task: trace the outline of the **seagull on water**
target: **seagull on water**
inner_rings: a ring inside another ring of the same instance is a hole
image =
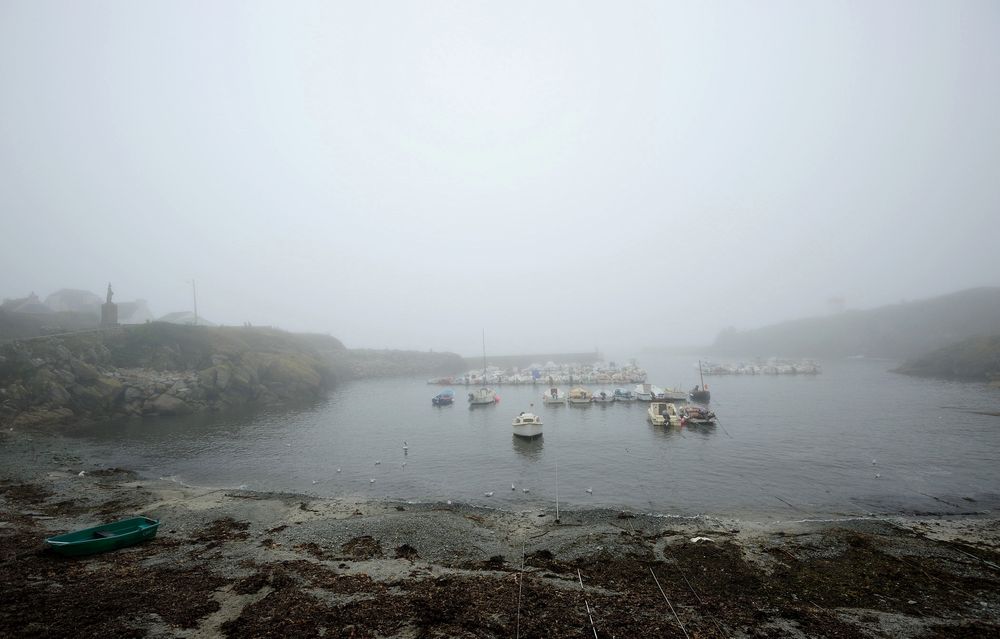
[[[593,493],[593,489],[592,488],[589,488],[585,489],[585,491],[586,493],[591,494]]]
[[[403,462],[402,463],[402,467],[405,467],[407,464],[407,462],[405,461]]]
[[[527,488],[523,488],[522,491],[524,493],[528,493],[531,491]]]
[[[404,439],[403,445],[403,449],[404,451],[408,450],[408,446],[406,441]]]
[[[494,491],[484,492],[484,496],[488,497],[492,497],[494,495]]]
[[[515,489],[515,485],[513,482],[511,485],[511,490],[514,491]]]
[[[337,473],[341,473],[341,468],[338,467],[336,470]]]
[[[370,481],[370,483],[375,483],[376,481],[376,479],[375,478],[371,478]]]
[[[374,463],[376,466],[381,464],[381,460],[376,460]]]
[[[876,473],[875,476],[876,479],[880,478],[882,476],[878,473]]]
[[[876,465],[877,461],[877,460],[873,458],[872,463],[872,465]]]

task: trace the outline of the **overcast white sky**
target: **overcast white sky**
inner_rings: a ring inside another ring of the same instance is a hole
[[[120,301],[145,297],[157,315],[190,307],[190,278],[197,278],[201,314],[216,322],[265,324],[334,334],[350,345],[478,352],[483,327],[492,353],[707,343],[725,325],[745,328],[824,311],[831,295],[858,309],[1000,281],[1000,3],[993,1],[731,2],[53,2],[0,0],[0,297],[78,287],[101,293],[110,279]]]

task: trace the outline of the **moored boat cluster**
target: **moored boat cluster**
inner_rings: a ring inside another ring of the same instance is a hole
[[[433,378],[428,380],[428,384],[449,385],[507,385],[540,384],[552,385],[565,384],[632,384],[646,382],[646,371],[633,363],[625,366],[619,366],[614,363],[589,365],[571,364],[557,364],[549,362],[545,364],[532,364],[528,367],[503,369],[495,366],[470,371],[461,375]]]
[[[765,360],[755,360],[751,362],[721,363],[701,362],[703,374],[719,376],[724,375],[811,375],[820,374],[822,370],[819,364],[812,360],[792,360],[773,358]]]

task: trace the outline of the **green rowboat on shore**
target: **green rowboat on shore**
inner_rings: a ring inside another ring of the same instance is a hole
[[[113,550],[153,538],[157,531],[160,521],[144,517],[135,517],[52,537],[45,540],[45,544],[60,554],[71,556],[94,554]]]

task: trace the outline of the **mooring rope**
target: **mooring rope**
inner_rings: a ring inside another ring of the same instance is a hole
[[[649,569],[661,593],[678,623],[685,637],[688,639],[690,638],[684,626],[672,605],[669,599],[660,585],[654,571],[649,566]]]
[[[707,609],[706,605],[679,565],[676,557],[664,544],[664,552],[669,553],[672,560],[677,564],[676,569],[700,605],[704,608],[708,615],[723,637],[727,635],[726,631],[722,627],[719,621]],[[624,519],[633,535],[639,535],[629,519]]]
[[[598,639],[598,637],[589,604],[586,598],[585,588],[584,587],[581,574],[578,568],[578,577],[582,592],[584,593],[584,598],[585,604],[590,622],[594,636],[594,639]]]
[[[525,553],[525,541],[522,537],[522,558],[520,571],[518,579],[519,588],[518,589],[518,596],[516,628],[516,639],[519,639],[520,634],[519,631],[520,614],[522,595],[522,590],[524,575]]]

